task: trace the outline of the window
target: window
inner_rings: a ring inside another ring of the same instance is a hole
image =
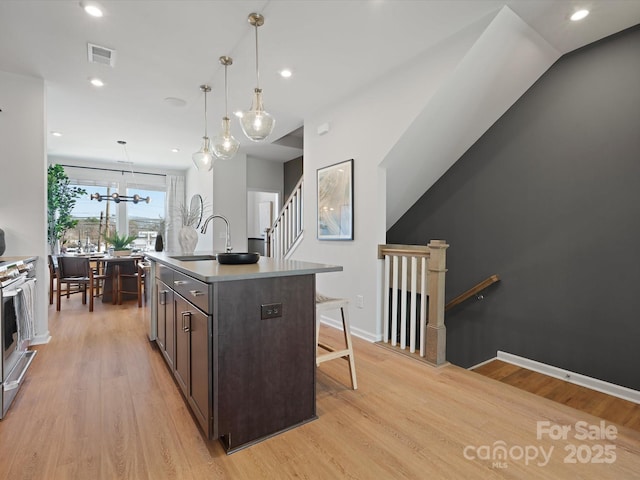
[[[137,204],[130,202],[127,203],[127,218],[129,235],[133,235],[137,237],[133,247],[142,251],[152,250],[155,244],[155,240],[158,233],[164,232],[165,226],[165,201],[166,193],[163,191],[137,188],[127,189],[127,195],[132,196],[136,194],[143,198],[149,197],[151,202],[147,203],[142,201]]]
[[[95,193],[108,196],[118,191],[117,184],[103,185],[96,185],[97,182],[77,180],[72,182],[72,186],[85,189],[87,194],[77,199],[71,216],[79,222],[75,228],[67,231],[62,241],[63,252],[92,252],[103,251],[105,247],[102,236],[106,231],[113,232],[126,232],[137,237],[133,246],[135,250],[146,251],[153,249],[158,232],[164,232],[165,222],[165,202],[166,192],[159,187],[131,188],[126,191],[126,195],[132,196],[136,194],[143,198],[150,197],[150,203],[141,201],[137,204],[130,202],[97,201],[91,199],[91,195]]]
[[[88,193],[78,198],[72,212],[72,217],[78,222],[75,228],[68,230],[62,240],[62,250],[70,253],[82,251],[87,252],[99,251],[103,248],[101,235],[108,230],[115,231],[117,223],[117,206],[112,202],[91,200],[91,194],[110,195],[117,190],[114,185],[104,186],[98,186],[93,182],[72,182],[71,186],[85,189]]]

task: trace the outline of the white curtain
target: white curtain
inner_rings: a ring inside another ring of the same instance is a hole
[[[182,225],[182,220],[179,211],[180,206],[185,204],[185,176],[166,175],[167,187],[166,203],[165,207],[167,220],[164,247],[165,251],[170,251],[177,252],[180,250],[178,240],[178,233]]]

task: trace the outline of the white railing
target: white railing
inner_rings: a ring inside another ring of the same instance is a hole
[[[431,363],[438,365],[445,363],[446,341],[446,331],[444,323],[444,298],[447,243],[441,240],[433,240],[427,245],[378,245],[378,258],[384,262],[382,285],[382,294],[383,304],[381,321],[383,325],[383,341],[401,349],[414,353],[419,349],[419,355]]]
[[[265,252],[267,257],[280,258],[285,258],[302,235],[303,229],[303,179],[301,178],[288,198],[272,226],[265,231]]]

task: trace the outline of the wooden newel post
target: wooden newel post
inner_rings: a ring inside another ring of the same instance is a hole
[[[428,294],[429,300],[428,323],[424,333],[426,336],[426,360],[436,365],[443,365],[446,361],[446,329],[444,321],[445,291],[446,257],[446,249],[450,246],[443,240],[432,240],[428,245],[430,256],[428,262]]]

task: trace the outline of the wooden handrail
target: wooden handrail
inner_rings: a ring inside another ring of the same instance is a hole
[[[445,305],[445,311],[446,311],[461,303],[465,301],[469,298],[476,295],[480,292],[496,282],[500,281],[499,275],[494,274],[484,280],[465,292],[458,296],[453,299]]]
[[[378,259],[383,259],[385,255],[412,256],[429,258],[430,254],[428,245],[411,245],[389,244],[384,244],[382,245],[378,245]]]

